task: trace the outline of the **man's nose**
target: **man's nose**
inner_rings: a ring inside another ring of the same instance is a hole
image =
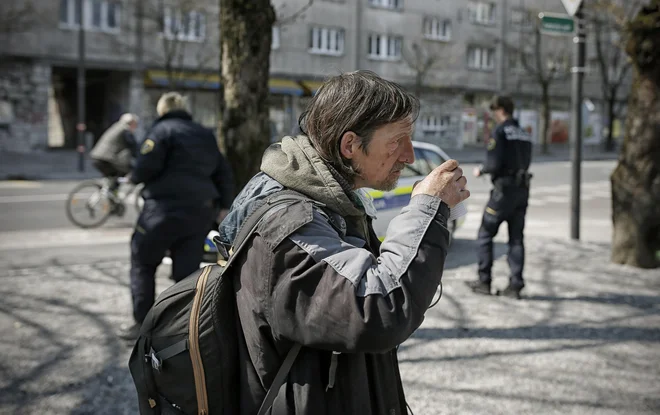
[[[415,162],[414,148],[412,144],[412,140],[410,138],[406,140],[404,150],[401,154],[399,161],[407,164],[411,164]]]

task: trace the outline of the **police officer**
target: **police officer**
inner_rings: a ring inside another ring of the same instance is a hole
[[[522,129],[516,120],[512,118],[514,107],[513,101],[508,96],[495,96],[491,102],[490,109],[498,125],[487,145],[487,158],[485,164],[475,168],[474,175],[478,177],[484,174],[490,174],[494,186],[484,212],[481,226],[478,233],[478,280],[466,283],[476,293],[491,295],[491,270],[493,263],[493,240],[502,222],[508,222],[509,242],[508,261],[510,269],[509,285],[497,294],[520,299],[520,292],[525,285],[523,278],[524,256],[523,231],[529,195],[529,183],[532,175],[528,173],[532,155],[532,146],[530,135]]]
[[[208,129],[194,122],[191,115],[187,110],[184,97],[174,91],[163,95],[157,105],[158,118],[142,143],[136,163],[131,175],[131,182],[146,184],[142,193],[145,200],[144,207],[138,219],[131,241],[131,269],[130,274],[134,323],[121,327],[120,337],[127,339],[136,339],[141,324],[155,301],[155,272],[168,250],[172,259],[172,280],[179,281],[197,269],[202,261],[204,240],[215,219],[225,214],[231,205],[233,194],[233,182],[230,167],[218,149],[214,134]]]

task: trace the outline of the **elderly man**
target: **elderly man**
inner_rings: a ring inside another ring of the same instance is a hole
[[[141,324],[155,301],[155,271],[169,250],[172,260],[172,280],[179,281],[199,268],[203,255],[203,245],[207,234],[219,212],[229,208],[233,195],[233,181],[230,167],[218,148],[215,137],[210,130],[193,121],[183,96],[174,91],[162,95],[157,105],[158,118],[143,142],[131,178],[134,183],[144,183],[143,195],[145,204],[136,225],[131,242],[131,269],[130,273],[134,323],[121,327],[120,337],[131,340],[137,337]]]
[[[242,190],[219,229],[224,244],[231,245],[242,223],[262,199],[282,189],[296,190],[314,201],[294,202],[270,213],[237,261],[242,265],[236,282],[238,313],[245,337],[240,346],[242,375],[240,382],[241,415],[256,413],[289,349],[296,343],[303,346],[272,406],[272,414],[406,414],[406,406],[395,349],[418,328],[441,280],[450,237],[446,224],[451,208],[467,198],[466,179],[454,159],[437,168],[414,188],[410,204],[392,221],[382,246],[370,225],[375,211],[363,188],[393,190],[405,165],[415,161],[411,137],[419,106],[418,100],[399,86],[365,70],[332,77],[319,90],[300,119],[302,135],[286,138],[268,148],[263,157],[261,170]]]

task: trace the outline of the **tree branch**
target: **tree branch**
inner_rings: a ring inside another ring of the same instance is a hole
[[[278,26],[283,26],[294,22],[306,12],[313,4],[313,0],[308,0],[308,2],[297,11],[291,15],[285,18],[277,18],[276,22]]]

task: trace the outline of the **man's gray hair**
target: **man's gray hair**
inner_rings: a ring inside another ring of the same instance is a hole
[[[178,110],[182,110],[187,111],[187,101],[184,96],[177,92],[169,92],[162,95],[157,104],[157,112],[160,117],[172,111]]]
[[[342,74],[328,79],[319,89],[299,119],[300,129],[309,139],[322,158],[336,169],[347,179],[352,182],[357,174],[351,165],[350,161],[343,158],[340,149],[341,138],[347,132],[352,131],[359,137],[362,150],[366,152],[374,131],[383,126],[410,118],[413,123],[419,115],[420,104],[418,99],[398,84],[384,79],[372,71],[360,70]]]

